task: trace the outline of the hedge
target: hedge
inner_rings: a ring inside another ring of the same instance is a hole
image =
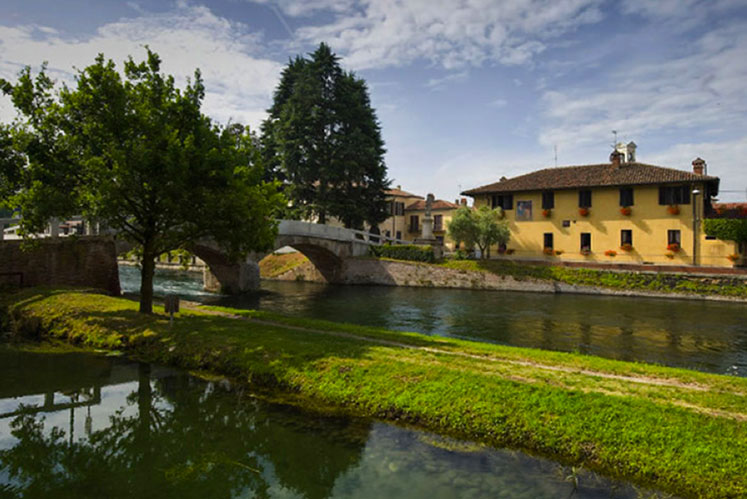
[[[383,257],[401,260],[427,262],[431,263],[435,261],[435,255],[432,247],[428,245],[391,245],[388,244],[379,246],[370,246],[370,255],[377,257]]]
[[[719,239],[733,241],[743,243],[747,242],[747,219],[705,219],[703,225],[706,235],[715,237]]]

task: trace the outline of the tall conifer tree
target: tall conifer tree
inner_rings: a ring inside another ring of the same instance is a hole
[[[308,59],[297,57],[289,62],[282,74],[268,118],[262,125],[262,145],[268,175],[285,181],[296,215],[306,217],[315,216],[320,223],[325,223],[329,217],[337,217],[348,228],[362,228],[366,223],[374,227],[388,216],[385,192],[389,183],[383,157],[385,152],[379,122],[372,107],[365,81],[340,68],[339,59],[323,42]]]

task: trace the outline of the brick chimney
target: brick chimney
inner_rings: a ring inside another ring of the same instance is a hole
[[[693,173],[697,175],[702,175],[704,174],[704,170],[706,163],[702,158],[699,157],[692,161],[693,171]]]
[[[624,154],[616,150],[614,150],[610,155],[610,161],[612,165],[613,168],[620,168],[624,155]]]
[[[467,206],[467,198],[462,197],[459,204],[462,206]]]

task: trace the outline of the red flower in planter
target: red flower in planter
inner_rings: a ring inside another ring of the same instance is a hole
[[[542,212],[543,217],[548,218],[550,218],[552,213],[552,210],[550,209],[543,209]]]
[[[620,208],[620,213],[625,216],[630,216],[632,212],[632,210],[630,207],[626,206]]]
[[[587,217],[590,213],[590,211],[588,208],[582,207],[583,208],[579,208],[579,215],[583,217]]]
[[[624,251],[629,252],[633,250],[633,246],[631,244],[627,244],[627,243],[620,246],[620,249]]]
[[[586,247],[585,247],[581,249],[581,254],[585,256],[589,256],[591,253],[591,252],[590,248]]]
[[[616,256],[617,252],[613,250],[606,250],[605,253],[605,255],[609,257],[613,257]]]
[[[554,251],[553,248],[547,247],[543,249],[543,253],[546,255],[554,255]]]
[[[678,205],[669,205],[667,209],[667,212],[672,215],[677,215],[680,213],[680,209]]]
[[[675,253],[680,251],[680,245],[677,243],[670,243],[672,244],[668,244],[666,249],[671,252]]]

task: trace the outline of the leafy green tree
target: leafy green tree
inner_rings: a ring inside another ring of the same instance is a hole
[[[10,127],[0,124],[0,217],[7,217],[11,215],[12,211],[15,207],[11,205],[11,199],[20,187],[23,168],[23,157],[16,149]]]
[[[464,242],[468,248],[472,248],[476,245],[480,249],[482,258],[486,257],[490,246],[505,244],[510,240],[510,233],[507,222],[503,218],[503,211],[499,208],[491,209],[485,205],[476,210],[464,206],[459,208],[446,227],[450,238],[457,242]]]
[[[142,249],[141,312],[152,313],[153,279],[156,257],[168,251],[186,247],[208,237],[221,245],[232,258],[251,250],[265,250],[272,244],[277,230],[272,214],[284,204],[275,183],[264,181],[255,139],[246,128],[235,125],[221,129],[200,111],[205,89],[198,70],[183,91],[176,88],[173,77],[160,73],[161,59],[148,48],[146,60],[137,64],[131,57],[124,65],[124,77],[100,54],[93,64],[78,73],[75,88],[64,87],[56,93],[44,69],[33,79],[29,68],[23,69],[15,86],[2,81],[2,89],[10,95],[20,117],[14,127],[15,142],[27,158],[20,191],[11,197],[11,204],[22,207],[24,232],[29,235],[42,229],[50,217],[65,217],[78,214],[105,224]]]
[[[262,144],[268,175],[284,180],[295,214],[302,217],[317,216],[319,223],[325,223],[330,216],[337,217],[346,227],[361,229],[366,222],[374,227],[388,217],[385,191],[388,187],[387,172],[383,157],[385,152],[379,123],[371,104],[366,83],[340,67],[339,59],[323,42],[309,59],[297,57],[289,62],[282,74],[268,118],[262,125]]]

